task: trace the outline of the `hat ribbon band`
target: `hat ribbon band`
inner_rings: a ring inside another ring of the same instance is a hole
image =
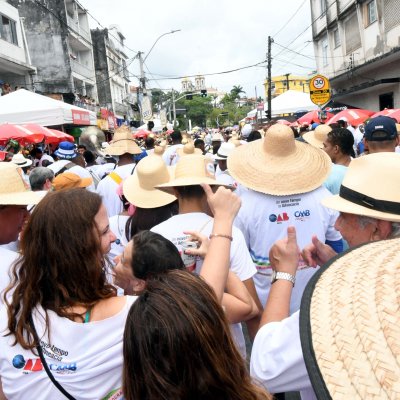
[[[17,165],[21,165],[25,164],[28,160],[20,162],[13,162]]]
[[[126,138],[122,139],[114,140],[111,142],[111,145],[121,141],[128,141],[136,143],[134,139],[133,138],[131,139]]]
[[[223,158],[227,159],[227,156],[225,155],[223,155],[219,153],[217,153],[217,156]]]
[[[359,192],[353,190],[341,184],[339,195],[342,198],[351,202],[373,210],[400,215],[400,202],[395,202],[377,199],[368,196]]]

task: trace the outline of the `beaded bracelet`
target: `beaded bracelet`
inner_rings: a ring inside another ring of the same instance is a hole
[[[213,233],[209,235],[209,239],[212,239],[214,237],[220,237],[225,238],[231,241],[233,241],[233,237],[228,235],[222,234],[213,234]]]

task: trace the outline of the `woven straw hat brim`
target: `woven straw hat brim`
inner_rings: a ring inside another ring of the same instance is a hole
[[[43,197],[36,193],[28,190],[24,192],[8,193],[0,193],[0,205],[33,205],[38,204]]]
[[[400,238],[370,243],[351,250],[337,257],[318,271],[309,282],[303,295],[300,313],[300,332],[303,355],[311,382],[318,399],[400,399],[400,320],[398,295],[400,286]]]
[[[311,132],[307,132],[302,136],[305,141],[313,146],[318,148],[323,149],[323,141],[317,139],[314,134],[314,131],[309,131]]]
[[[193,153],[185,153],[184,151],[184,147],[180,147],[182,148],[178,148],[176,152],[180,157],[185,156],[189,156],[194,154],[198,155],[203,153],[202,152],[200,149],[196,148],[193,149]]]
[[[203,184],[207,184],[211,186],[223,186],[232,190],[236,189],[232,186],[226,185],[219,183],[214,179],[205,177],[186,177],[184,178],[180,178],[173,180],[168,183],[155,186],[158,189],[171,194],[173,193],[173,187],[190,186]]]
[[[378,211],[356,204],[343,198],[339,195],[335,195],[322,199],[321,203],[326,207],[345,213],[354,214],[393,222],[400,222],[400,215]]]
[[[266,153],[263,148],[263,144],[264,138],[249,143],[245,146],[238,147],[232,152],[228,158],[228,169],[232,177],[241,184],[253,190],[267,194],[280,196],[305,193],[313,190],[321,186],[329,174],[331,167],[331,161],[328,155],[323,151],[307,144],[295,141],[295,151],[288,156],[284,157],[277,155],[271,155]]]
[[[124,139],[123,139],[111,144],[104,150],[105,155],[118,156],[127,153],[134,155],[135,154],[140,154],[143,152],[142,151],[138,145],[132,140]]]
[[[146,189],[141,186],[140,181],[138,175],[135,170],[134,174],[128,177],[124,182],[123,187],[123,191],[124,195],[129,202],[134,205],[138,207],[145,208],[154,208],[163,206],[171,203],[177,199],[173,194],[166,193],[155,188],[153,189]],[[168,170],[171,180],[173,177],[173,172],[174,168],[170,167],[169,166]]]

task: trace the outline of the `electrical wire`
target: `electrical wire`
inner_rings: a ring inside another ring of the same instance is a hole
[[[275,38],[284,28],[288,26],[289,22],[296,16],[298,12],[303,6],[307,1],[308,0],[304,0],[302,3],[295,12],[277,32],[273,35],[272,34],[272,38]]]

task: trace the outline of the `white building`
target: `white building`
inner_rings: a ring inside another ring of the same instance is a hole
[[[0,0],[0,81],[7,84],[13,89],[17,86],[25,87],[32,90],[32,75],[36,73],[36,69],[31,64],[29,52],[27,47],[25,33],[23,25],[23,21],[20,17],[17,9],[4,0]],[[4,85],[0,83],[0,93],[4,89]]]
[[[400,0],[310,0],[312,14],[314,47],[318,72],[330,78],[333,99],[343,103],[366,109],[377,110],[385,108],[400,108]]]

